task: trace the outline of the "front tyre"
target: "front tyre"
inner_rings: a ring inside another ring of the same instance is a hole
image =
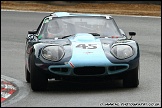
[[[31,87],[33,91],[41,91],[46,90],[48,82],[48,78],[47,77],[43,72],[43,71],[40,70],[35,64],[35,58],[34,51],[31,55],[30,63],[30,67],[31,71],[30,70],[31,74],[30,72],[31,76],[30,77]]]
[[[139,72],[139,66],[136,67],[136,68],[127,73],[124,77],[123,82],[123,86],[127,88],[128,87],[137,87],[139,84],[139,74],[138,76]]]
[[[30,74],[25,64],[25,77],[27,82],[30,83]]]

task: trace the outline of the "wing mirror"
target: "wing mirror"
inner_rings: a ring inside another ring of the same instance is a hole
[[[36,34],[37,32],[37,30],[31,30],[33,31],[28,31],[28,34]]]
[[[33,31],[28,31],[28,34],[26,38],[28,40],[34,40],[35,38],[35,36],[37,32],[37,30],[31,30]]]
[[[133,38],[131,37],[136,35],[136,32],[129,32],[129,35],[131,36],[130,40],[131,39]]]
[[[33,40],[34,39],[34,35],[30,34],[28,34],[26,38],[28,40]]]

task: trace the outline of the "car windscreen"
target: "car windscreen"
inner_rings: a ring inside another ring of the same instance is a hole
[[[39,35],[42,35],[42,38],[53,38],[58,37],[58,38],[70,35],[73,35],[79,33],[94,33],[99,34],[99,36],[109,37],[114,36],[120,37],[123,35],[121,35],[117,26],[113,18],[107,19],[105,17],[99,16],[69,16],[67,17],[60,17],[46,18],[44,21],[40,31]]]

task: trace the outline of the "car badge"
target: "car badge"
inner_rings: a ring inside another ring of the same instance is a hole
[[[88,54],[92,53],[94,52],[85,52],[83,53]]]

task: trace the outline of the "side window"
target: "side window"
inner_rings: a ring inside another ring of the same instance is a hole
[[[39,25],[37,29],[37,35],[38,33],[38,32],[45,18],[43,18],[43,19]]]
[[[44,19],[45,19],[51,15],[44,17],[40,24],[39,25],[37,29],[37,35],[40,31],[40,29],[44,21]]]

